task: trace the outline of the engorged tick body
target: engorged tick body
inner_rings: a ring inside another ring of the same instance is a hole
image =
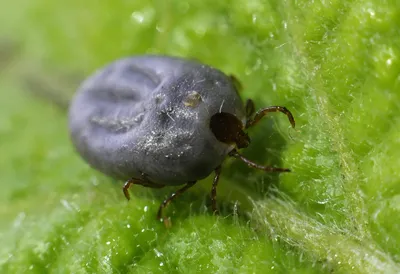
[[[118,60],[99,70],[82,84],[71,103],[69,113],[69,123],[71,138],[78,152],[91,166],[111,177],[127,181],[123,191],[129,200],[128,188],[132,183],[155,188],[186,184],[160,206],[158,218],[161,218],[163,208],[173,199],[200,180],[216,170],[212,193],[213,210],[216,211],[215,198],[221,163],[229,155],[243,160],[250,166],[268,171],[290,171],[286,169],[260,166],[250,161],[237,153],[237,149],[247,147],[250,141],[244,130],[258,122],[267,113],[273,111],[285,112],[294,127],[294,120],[290,112],[285,107],[271,107],[261,110],[254,115],[254,105],[249,99],[245,106],[239,96],[235,80],[216,69],[197,62],[179,58],[160,56],[139,56]]]

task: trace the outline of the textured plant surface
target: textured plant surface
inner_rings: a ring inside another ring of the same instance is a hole
[[[0,273],[163,273],[167,272],[180,273],[399,273],[400,269],[400,32],[400,5],[398,1],[262,1],[160,0],[151,2],[143,1],[88,0],[84,1],[17,0],[0,4],[0,244]],[[117,182],[89,168],[73,150],[68,137],[66,113],[46,101],[33,96],[27,90],[53,90],[69,97],[81,79],[98,67],[118,57],[144,53],[160,53],[198,59],[237,76],[244,86],[243,98],[255,98],[257,106],[283,105],[293,111],[298,129],[292,130],[283,114],[274,114],[249,133],[254,141],[245,154],[259,162],[292,168],[291,174],[272,175],[250,169],[230,159],[225,163],[219,189],[220,217],[214,217],[209,210],[210,178],[200,182],[166,210],[174,225],[168,230],[154,218],[159,204],[173,188],[154,191],[135,186],[131,188],[132,199],[128,204],[121,192],[122,182]]]

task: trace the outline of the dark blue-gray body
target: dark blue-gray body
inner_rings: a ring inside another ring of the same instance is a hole
[[[140,56],[118,60],[101,69],[85,81],[78,90],[71,104],[69,114],[69,123],[71,138],[78,152],[92,167],[114,178],[125,180],[132,178],[139,178],[144,175],[152,182],[164,185],[178,185],[205,178],[220,165],[234,146],[218,141],[210,128],[210,120],[213,115],[220,112],[231,113],[244,123],[246,120],[244,106],[230,77],[220,71],[197,62],[184,59],[161,56]]]

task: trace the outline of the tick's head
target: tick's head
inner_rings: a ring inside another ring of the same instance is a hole
[[[250,143],[250,139],[247,133],[244,132],[244,126],[242,122],[234,115],[229,113],[223,112],[215,114],[211,117],[210,124],[210,128],[211,130],[219,141],[228,144],[235,144],[237,148],[246,148]]]

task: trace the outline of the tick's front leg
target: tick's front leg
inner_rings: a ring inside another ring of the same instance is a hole
[[[245,106],[246,116],[246,120],[249,121],[253,115],[255,111],[255,108],[254,101],[250,99],[247,99]]]
[[[253,118],[249,117],[247,117],[246,128],[247,129],[253,126],[258,123],[261,119],[271,112],[280,112],[286,115],[288,118],[293,128],[295,128],[295,121],[292,114],[291,113],[286,107],[278,106],[271,106],[257,111]],[[246,103],[246,113],[247,111],[247,105]],[[253,107],[254,109],[254,104]]]

